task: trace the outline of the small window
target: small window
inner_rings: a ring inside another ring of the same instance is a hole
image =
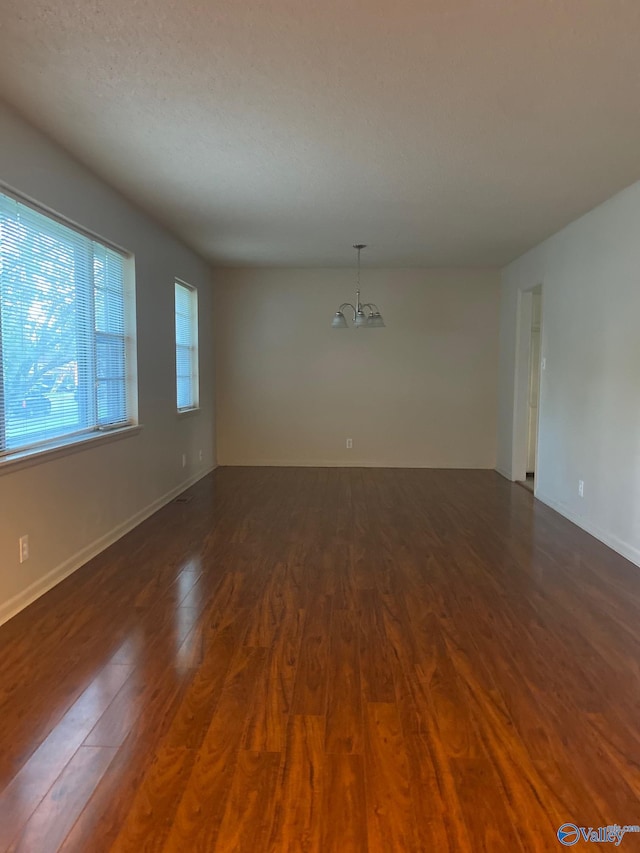
[[[127,425],[132,422],[132,389],[127,377],[136,373],[129,359],[134,350],[128,328],[135,320],[128,316],[128,256],[69,225],[10,196],[0,193],[0,457],[82,434]]]
[[[197,310],[197,290],[182,282],[176,280],[175,285],[176,362],[177,409],[180,412],[198,408],[199,402],[198,357]]]

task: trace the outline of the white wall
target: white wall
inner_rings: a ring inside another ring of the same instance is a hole
[[[517,468],[520,402],[522,392],[518,359],[518,305],[522,292],[540,283],[543,287],[542,354],[547,366],[541,374],[541,385],[536,494],[541,499],[640,565],[640,182],[610,199],[507,267],[502,278],[500,384],[497,469],[511,478]],[[578,479],[584,480],[584,498],[578,497]]]
[[[203,261],[10,111],[0,106],[0,181],[135,253],[137,295],[139,418],[144,429],[138,434],[25,468],[0,471],[0,623],[197,478],[214,466],[214,435],[212,293],[209,270]],[[199,292],[201,412],[178,418],[175,409],[174,325],[174,275],[196,286]],[[18,537],[29,534],[31,558],[20,566],[18,559]],[[187,469],[181,467],[181,453],[188,453]]]
[[[332,330],[330,321],[341,302],[355,299],[355,269],[306,269],[220,270],[216,272],[218,459],[221,465],[352,465],[418,467],[494,468],[495,462],[497,387],[499,273],[485,270],[362,269],[363,299],[377,303],[387,321],[386,329]],[[347,437],[353,438],[353,450],[346,450]]]

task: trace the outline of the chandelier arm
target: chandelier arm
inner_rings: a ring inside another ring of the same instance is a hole
[[[348,307],[349,308],[353,311],[355,320],[356,310],[356,309],[353,304],[346,302],[348,303],[343,303],[339,308],[339,312],[342,313],[343,309]]]

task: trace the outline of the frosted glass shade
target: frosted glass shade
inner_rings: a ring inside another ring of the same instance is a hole
[[[348,325],[343,313],[338,311],[334,316],[331,324],[332,328],[348,328]]]
[[[366,315],[363,311],[358,311],[356,314],[354,324],[355,328],[362,328],[368,326],[368,319]]]
[[[379,312],[375,312],[370,315],[367,322],[367,326],[371,328],[378,328],[385,327],[385,323],[382,316]]]

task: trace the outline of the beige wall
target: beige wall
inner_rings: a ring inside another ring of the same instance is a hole
[[[362,270],[363,297],[378,304],[387,322],[387,329],[333,330],[329,324],[340,302],[354,300],[354,269],[286,270],[215,270],[217,434],[218,462],[229,465],[346,465],[491,468],[495,465],[499,276],[495,271]],[[346,450],[346,438],[353,438],[353,450]]]
[[[545,369],[541,371],[536,496],[640,565],[640,336],[637,329],[640,312],[640,241],[637,234],[640,217],[640,183],[635,184],[579,219],[504,269],[502,282],[499,439],[498,469],[508,478],[518,477],[523,468],[523,432],[526,428],[526,386],[522,366],[528,359],[525,336],[518,333],[523,321],[523,294],[538,284],[542,284],[542,328],[541,357],[545,359]],[[584,480],[584,498],[578,495],[578,480]]]
[[[139,415],[143,429],[139,434],[17,470],[0,467],[0,623],[92,556],[214,465],[213,353],[212,344],[212,290],[207,265],[15,115],[0,106],[0,181],[135,253],[137,295]],[[198,287],[201,360],[201,413],[179,418],[175,412],[174,275]],[[18,538],[25,533],[30,537],[30,559],[20,566],[18,559]],[[187,453],[187,467],[182,469],[182,454]]]

